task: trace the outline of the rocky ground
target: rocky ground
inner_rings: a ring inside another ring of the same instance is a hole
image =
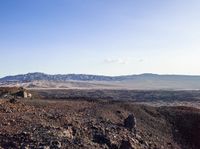
[[[200,145],[198,140],[200,140],[200,129],[199,125],[200,119],[200,111],[192,108],[174,107],[153,107],[135,104],[131,102],[87,101],[81,100],[69,100],[63,101],[26,99],[10,100],[1,99],[0,102],[0,144],[1,148],[10,149],[24,148],[25,149],[33,148],[46,149],[54,149],[59,148],[63,149],[68,148],[97,148],[126,149],[167,149],[180,148],[197,149]]]

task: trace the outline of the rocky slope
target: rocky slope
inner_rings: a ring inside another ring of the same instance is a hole
[[[197,149],[199,146],[200,127],[199,129],[200,111],[192,108],[174,107],[163,107],[159,108],[135,104],[131,102],[92,101],[76,100],[59,101],[39,100],[21,100],[14,102],[7,100],[0,100],[0,146],[3,148],[47,148],[45,149],[52,148],[91,148],[132,149],[164,149],[179,148]]]

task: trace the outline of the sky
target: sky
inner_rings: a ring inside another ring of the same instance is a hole
[[[167,74],[175,74],[200,75],[200,0],[0,0],[0,77],[8,75],[22,74],[30,72],[42,72],[52,74],[61,74],[76,73],[106,75],[122,75],[148,73]]]

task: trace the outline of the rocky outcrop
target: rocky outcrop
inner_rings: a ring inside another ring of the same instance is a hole
[[[15,98],[13,97],[20,98],[32,98],[32,94],[27,90],[21,87],[0,87],[0,97],[10,99]]]
[[[130,114],[124,121],[124,127],[136,133],[136,119],[134,115],[132,114]]]

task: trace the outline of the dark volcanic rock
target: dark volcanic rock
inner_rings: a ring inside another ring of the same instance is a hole
[[[111,144],[110,141],[106,135],[100,134],[95,134],[93,137],[93,141],[96,143],[101,144],[105,144],[110,145]]]
[[[13,98],[8,101],[11,103],[16,103],[18,101],[14,98]]]
[[[188,149],[199,149],[199,115],[200,111],[189,109],[187,112],[184,108],[179,109],[175,107],[168,108],[164,107],[160,108],[141,105],[135,104],[137,105],[121,102],[110,102],[100,101],[96,102],[86,101],[79,101],[69,100],[65,101],[39,100],[21,100],[15,104],[5,100],[0,100],[0,148],[13,149],[21,148],[40,149],[61,149],[70,148],[74,149],[78,148],[99,149],[161,149],[169,149],[174,148],[179,149],[183,148]],[[186,146],[185,145],[186,140],[192,142]],[[178,130],[175,135],[171,130]],[[176,141],[182,143],[177,145]],[[134,133],[137,128],[137,134]],[[177,109],[178,111],[172,110]]]
[[[133,145],[128,141],[124,140],[122,140],[120,147],[120,149],[135,149]]]
[[[134,115],[132,114],[130,114],[124,121],[124,127],[125,127],[131,130],[136,131],[136,119]]]
[[[52,141],[51,144],[51,148],[53,149],[57,149],[61,148],[61,142],[59,141]]]

